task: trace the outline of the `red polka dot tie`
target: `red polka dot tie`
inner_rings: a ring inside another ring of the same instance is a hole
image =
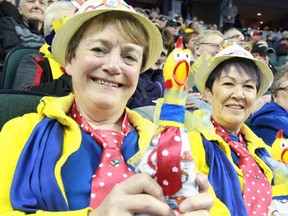
[[[181,169],[180,164],[182,141],[179,127],[166,126],[162,132],[161,132],[157,147],[157,171],[156,175],[157,177],[157,181],[163,189],[165,195],[170,196],[174,195],[176,192],[182,188]]]
[[[120,151],[122,144],[124,138],[129,131],[130,127],[126,113],[122,125],[122,129],[121,133],[113,131],[107,130],[95,130],[82,118],[77,109],[75,102],[74,103],[71,110],[73,119],[77,122],[86,133],[90,133],[97,143],[103,147],[103,150],[99,166],[96,170],[95,174],[92,177],[91,191],[90,202],[90,207],[95,208],[99,206],[110,192],[116,184],[121,182],[133,175],[132,169],[129,169],[122,156]]]
[[[224,141],[228,143],[233,152],[235,152],[239,159],[238,163],[238,167],[242,170],[244,179],[244,192],[243,196],[247,211],[249,216],[268,216],[268,208],[272,201],[271,186],[270,184],[261,170],[254,159],[246,148],[242,137],[240,133],[238,137],[240,142],[233,141],[225,130],[217,123],[212,119],[212,122],[216,130],[216,133],[223,138]]]

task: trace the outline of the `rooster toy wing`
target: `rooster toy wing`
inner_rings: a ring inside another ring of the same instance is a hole
[[[183,199],[199,192],[195,183],[195,161],[194,163],[187,131],[184,126],[186,98],[186,85],[190,71],[190,50],[182,50],[182,38],[179,38],[176,44],[176,48],[169,54],[163,69],[163,73],[165,88],[163,102],[153,138],[152,139],[151,143],[139,164],[137,168],[139,172],[145,172],[154,177],[162,188],[167,198],[167,203],[173,208],[177,210],[178,206]]]

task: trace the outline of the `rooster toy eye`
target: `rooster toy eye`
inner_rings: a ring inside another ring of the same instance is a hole
[[[190,54],[186,53],[187,54],[183,54],[185,55],[184,58],[186,60],[189,62],[190,62]]]
[[[176,62],[177,61],[181,59],[182,59],[182,57],[181,52],[175,52],[173,58]]]
[[[282,142],[281,141],[280,146],[282,149],[287,148],[288,148],[288,142]]]
[[[174,61],[178,61],[182,59],[183,60],[187,60],[185,61],[190,62],[190,54],[188,53],[175,52],[173,57]]]

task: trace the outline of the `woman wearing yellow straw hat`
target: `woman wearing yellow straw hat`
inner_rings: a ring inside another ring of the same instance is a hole
[[[138,152],[149,145],[153,130],[153,124],[136,113],[125,107],[128,100],[135,90],[140,73],[151,67],[159,57],[162,50],[162,44],[161,35],[156,26],[146,18],[136,12],[123,1],[113,0],[88,0],[80,7],[76,15],[61,26],[52,43],[52,53],[55,58],[66,70],[68,74],[72,76],[73,94],[63,97],[43,97],[37,109],[37,113],[31,113],[7,122],[2,129],[0,136],[0,215],[89,215],[133,215],[139,213],[146,213],[152,215],[175,215],[164,201],[162,189],[151,177],[145,174],[133,174],[134,168],[140,159]],[[208,182],[204,175],[199,175],[197,180],[200,190],[204,192],[189,198],[182,202],[180,210],[191,215],[208,215],[213,202],[212,197],[207,193]]]
[[[269,147],[247,127],[244,123],[249,116],[253,108],[254,101],[266,92],[273,80],[273,74],[266,64],[253,58],[253,56],[248,51],[237,45],[232,45],[223,49],[216,56],[203,56],[199,58],[194,62],[193,67],[195,83],[199,91],[204,95],[211,106],[211,120],[207,127],[198,133],[191,132],[192,143],[195,162],[199,169],[207,175],[215,194],[215,204],[210,211],[212,215],[222,215],[245,216],[256,215],[260,216],[268,215],[268,208],[271,203],[272,191],[271,192],[272,171],[266,162],[265,157],[270,157],[269,152]]]

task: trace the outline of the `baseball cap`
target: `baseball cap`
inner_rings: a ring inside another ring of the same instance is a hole
[[[158,29],[149,19],[142,15],[136,12],[132,7],[122,0],[89,0],[79,6],[77,13],[61,26],[58,31],[53,40],[52,47],[52,53],[54,57],[64,68],[66,64],[65,59],[67,55],[68,49],[69,44],[71,39],[81,26],[87,21],[103,13],[115,12],[129,14],[133,16],[137,21],[141,23],[143,27],[146,31],[148,35],[147,42],[148,40],[148,51],[147,60],[141,72],[143,72],[150,68],[157,60],[160,56],[162,49],[163,43],[161,34]]]
[[[262,35],[262,32],[258,31],[253,31],[252,34],[252,36],[258,36]]]
[[[261,55],[265,55],[270,54],[275,52],[276,51],[272,48],[269,48],[263,44],[254,44],[252,48],[251,53],[259,53]]]
[[[180,22],[178,22],[174,19],[168,19],[167,24],[166,22],[166,27],[171,26],[176,26],[180,27],[181,26]]]
[[[269,88],[273,81],[273,74],[271,70],[267,64],[259,60],[255,59],[251,53],[238,45],[229,45],[214,56],[208,55],[199,56],[193,64],[191,69],[193,74],[196,86],[200,93],[205,94],[205,88],[207,80],[210,75],[215,68],[222,62],[234,57],[243,58],[251,61],[255,63],[258,68],[260,72],[260,87],[257,93],[257,98],[263,95]]]

